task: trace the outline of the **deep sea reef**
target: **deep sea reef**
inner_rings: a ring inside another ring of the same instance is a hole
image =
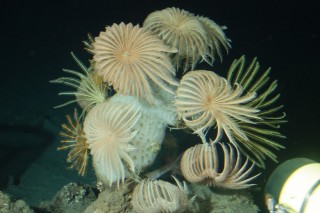
[[[84,42],[85,48],[91,55],[90,64],[86,65],[72,53],[72,57],[78,65],[80,71],[63,69],[69,76],[56,79],[51,82],[74,88],[72,92],[63,92],[59,94],[74,97],[58,107],[76,103],[74,114],[66,115],[67,123],[62,125],[60,150],[70,150],[67,159],[70,167],[76,169],[80,175],[84,175],[88,166],[92,164],[95,171],[100,192],[98,200],[89,209],[98,209],[102,212],[111,211],[107,205],[101,207],[102,200],[111,193],[125,193],[124,206],[134,212],[201,212],[201,200],[197,188],[207,188],[211,197],[211,189],[218,188],[231,191],[249,188],[254,185],[253,181],[259,174],[254,171],[256,166],[264,168],[266,158],[277,161],[275,151],[284,148],[279,139],[285,138],[279,131],[280,125],[286,122],[282,104],[278,104],[277,81],[269,78],[270,69],[260,73],[260,65],[255,57],[248,66],[244,56],[234,60],[229,69],[225,69],[225,76],[218,74],[210,69],[197,69],[198,64],[203,62],[211,68],[218,57],[222,61],[223,55],[231,50],[231,41],[227,36],[225,26],[221,26],[209,18],[194,14],[182,9],[172,7],[150,13],[141,25],[130,23],[116,23],[105,27],[97,37],[89,35],[88,40]],[[166,146],[175,140],[176,146],[168,146],[176,151],[164,151]],[[238,206],[236,202],[229,198],[227,206],[234,210],[233,205]],[[174,140],[166,141],[166,135],[171,129]],[[175,136],[175,132],[185,135],[191,134],[195,136],[182,138]],[[246,212],[257,212],[256,205]],[[164,156],[172,161],[157,161]],[[214,212],[215,207],[209,205],[210,211]],[[168,172],[175,176],[166,175]],[[185,140],[192,137],[192,141]]]

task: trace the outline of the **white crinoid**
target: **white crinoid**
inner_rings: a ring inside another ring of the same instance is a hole
[[[248,159],[242,164],[241,160],[241,156],[238,150],[234,148],[231,144],[226,145],[219,143],[214,143],[210,142],[210,143],[199,144],[186,150],[183,155],[181,161],[181,170],[184,177],[189,181],[194,183],[198,183],[220,187],[224,188],[235,189],[241,189],[249,187],[255,185],[248,183],[252,180],[259,175],[248,177],[252,170],[255,164],[250,164]],[[218,145],[222,148],[224,157],[223,163],[219,163],[218,146]]]
[[[210,54],[210,58],[215,59],[215,54],[217,54],[222,62],[223,57],[222,50],[223,48],[228,54],[229,49],[232,48],[230,44],[231,40],[227,38],[223,30],[225,30],[228,28],[225,26],[221,26],[216,23],[212,20],[206,17],[201,16],[197,16],[198,19],[202,25],[206,32],[208,37],[207,41],[208,41],[209,50]]]
[[[173,213],[183,212],[187,207],[189,203],[188,196],[188,192],[187,187],[185,183],[181,183],[175,178],[174,178],[178,186],[165,181],[159,180],[150,180],[146,179],[141,181],[135,188],[132,195],[132,205],[135,211],[140,213],[161,212]]]
[[[90,152],[93,157],[93,164],[95,168],[96,174],[100,180],[107,184],[111,185],[115,183],[119,184],[124,181],[126,171],[134,171],[135,167],[134,162],[128,154],[136,149],[130,143],[138,131],[132,129],[139,119],[141,114],[139,108],[137,108],[133,105],[128,105],[117,103],[104,102],[95,106],[85,117],[84,126],[83,130],[84,130]]]
[[[181,80],[176,92],[175,100],[178,116],[185,122],[186,126],[193,130],[201,136],[212,126],[216,126],[217,132],[214,142],[219,141],[224,133],[233,144],[237,144],[234,138],[235,133],[239,137],[247,139],[247,137],[238,124],[238,122],[253,123],[250,119],[259,119],[256,113],[259,111],[243,104],[253,100],[256,96],[254,92],[242,95],[242,87],[237,83],[233,89],[231,85],[225,78],[219,76],[212,71],[200,70],[188,72]]]
[[[173,60],[175,65],[179,68],[182,63],[184,72],[189,70],[193,70],[198,62],[204,60],[211,66],[215,58],[216,51],[222,60],[221,44],[227,51],[230,47],[230,40],[225,35],[223,31],[226,27],[220,26],[213,21],[207,18],[197,16],[185,10],[173,7],[151,13],[145,20],[143,26],[154,34],[158,36],[168,45],[178,49],[178,53],[174,55]]]
[[[140,116],[139,120],[135,125],[133,129],[138,131],[136,135],[131,139],[130,144],[136,148],[134,152],[129,152],[128,154],[132,159],[138,172],[140,170],[142,171],[153,163],[158,153],[161,149],[167,125],[173,125],[175,121],[176,117],[175,111],[174,111],[169,108],[164,104],[159,102],[152,105],[133,96],[125,96],[116,94],[107,100],[114,104],[129,105],[140,109],[141,116]]]
[[[107,83],[112,86],[119,94],[126,95],[130,95],[146,99],[148,102],[153,103],[153,85],[159,86],[161,89],[173,94],[172,86],[177,86],[177,80],[174,78],[175,74],[175,70],[167,53],[176,53],[176,49],[170,48],[163,43],[157,36],[153,35],[148,31],[136,25],[120,23],[121,24],[114,24],[109,27],[97,37],[92,45],[92,51],[94,55],[93,59],[95,64],[95,68]]]

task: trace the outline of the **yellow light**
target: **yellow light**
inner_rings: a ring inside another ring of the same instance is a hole
[[[313,203],[309,203],[313,200],[317,200],[315,195],[319,194],[320,192],[315,193],[315,189],[319,188],[320,184],[319,182],[320,178],[320,163],[313,163],[301,167],[292,173],[287,180],[284,185],[280,193],[279,199],[279,203],[284,206],[288,206],[297,212],[303,212],[307,213],[320,212],[320,197],[318,197],[318,212],[316,209],[312,209]],[[312,200],[309,199],[312,197]]]

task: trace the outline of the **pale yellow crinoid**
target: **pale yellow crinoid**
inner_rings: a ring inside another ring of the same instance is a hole
[[[120,23],[120,24],[114,24],[110,27],[106,27],[105,31],[101,32],[99,36],[95,38],[95,41],[92,45],[92,51],[94,55],[95,68],[103,78],[110,85],[112,85],[117,92],[124,95],[130,95],[144,98],[153,103],[153,91],[152,86],[156,85],[168,92],[173,93],[172,85],[177,86],[177,80],[174,78],[175,74],[175,70],[167,53],[173,53],[177,50],[168,47],[156,36],[136,25]]]
[[[286,122],[285,118],[286,114],[281,111],[284,105],[278,105],[277,102],[280,96],[276,91],[277,85],[277,80],[270,82],[269,74],[271,69],[269,68],[259,76],[259,71],[260,65],[255,57],[250,64],[245,69],[245,56],[235,60],[234,61],[229,69],[227,78],[230,83],[234,84],[238,84],[242,86],[244,92],[249,93],[257,93],[257,98],[254,100],[246,103],[246,106],[255,108],[259,110],[257,114],[260,119],[258,120],[254,120],[255,126],[241,121],[237,123],[242,130],[246,134],[247,138],[243,138],[236,135],[234,136],[239,144],[240,151],[244,154],[259,166],[261,167],[265,167],[264,161],[266,157],[268,157],[277,163],[277,157],[270,148],[276,149],[285,148],[275,139],[282,138],[286,138],[278,130],[281,124]]]
[[[243,91],[241,86],[236,84],[234,89],[225,78],[219,76],[212,71],[200,70],[188,72],[181,80],[176,92],[175,99],[175,103],[177,110],[178,116],[185,122],[186,126],[194,130],[195,133],[198,133],[204,142],[206,141],[204,135],[209,128],[215,125],[217,129],[217,133],[214,142],[220,141],[224,131],[230,142],[237,145],[234,136],[235,134],[244,139],[248,139],[246,135],[239,126],[237,122],[241,121],[245,123],[253,123],[250,119],[259,119],[256,114],[258,110],[254,108],[243,105],[253,100],[256,96],[254,92],[243,95]]]
[[[70,168],[75,168],[82,177],[85,173],[87,165],[88,157],[87,144],[87,140],[84,132],[76,109],[75,108],[73,118],[69,115],[66,116],[67,122],[67,124],[62,124],[62,130],[60,134],[63,138],[61,141],[62,145],[58,147],[58,150],[63,150],[71,148],[71,149],[68,155],[67,162],[70,163]]]
[[[231,43],[230,45],[231,40],[227,38],[223,30],[227,29],[227,27],[225,26],[220,26],[217,24],[212,20],[206,17],[201,16],[197,16],[198,19],[207,33],[208,38],[207,40],[210,52],[210,58],[215,59],[215,54],[217,53],[221,61],[222,61],[222,57],[223,59],[221,44],[227,53],[231,47]]]
[[[105,103],[98,104],[86,115],[84,122],[84,130],[87,140],[88,147],[93,158],[93,164],[95,168],[96,174],[100,180],[107,184],[111,185],[116,182],[118,185],[125,180],[125,171],[134,171],[135,167],[134,163],[128,153],[136,149],[129,143],[138,131],[133,129],[140,117],[140,109],[133,105],[118,103],[103,102]]]
[[[216,51],[221,59],[222,57],[220,45],[222,44],[227,51],[230,47],[230,40],[227,39],[223,31],[227,27],[221,27],[211,20],[203,17],[198,17],[188,11],[172,7],[151,13],[145,20],[143,26],[162,39],[167,45],[175,47],[180,51],[174,55],[173,60],[178,68],[183,61],[183,71],[193,70],[198,62],[203,60],[212,65],[214,58]]]
[[[254,167],[254,163],[250,165],[248,158],[243,165],[241,161],[241,156],[237,148],[235,148],[230,144],[226,145],[219,143],[214,143],[210,142],[210,143],[199,144],[186,150],[183,155],[181,161],[181,171],[184,177],[190,182],[197,183],[219,187],[233,189],[240,189],[247,188],[255,184],[248,183],[253,179],[259,175],[255,175],[251,177],[248,177]],[[218,154],[218,150],[219,146],[222,148],[224,156],[223,164],[219,165],[220,158]]]
[[[132,200],[131,202],[134,210],[139,213],[162,212],[173,213],[184,212],[187,208],[187,207],[190,202],[188,199],[188,190],[185,181],[182,185],[176,178],[174,178],[178,186],[165,181],[159,180],[152,180],[146,179],[141,181],[135,188],[132,195]]]

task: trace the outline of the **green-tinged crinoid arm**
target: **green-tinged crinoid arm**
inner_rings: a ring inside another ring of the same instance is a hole
[[[75,99],[69,101],[65,103],[55,107],[55,108],[59,108],[73,103],[78,103],[84,111],[82,112],[87,112],[94,106],[98,103],[102,103],[106,99],[108,90],[108,85],[102,82],[102,78],[98,76],[96,72],[92,71],[92,67],[86,67],[71,51],[71,55],[77,64],[81,69],[83,73],[67,69],[63,69],[63,71],[74,76],[71,77],[61,77],[56,79],[49,82],[54,83],[63,84],[69,86],[76,89],[75,91],[61,92],[57,95],[75,96]]]
[[[280,138],[286,138],[278,130],[281,124],[287,122],[285,119],[286,114],[282,111],[283,105],[278,105],[277,101],[281,95],[276,92],[277,85],[277,81],[275,80],[271,82],[269,75],[271,68],[268,68],[262,75],[258,75],[260,66],[255,57],[249,66],[245,69],[245,56],[243,56],[239,59],[234,60],[228,72],[228,76],[227,77],[228,81],[235,85],[242,85],[244,93],[251,93],[255,92],[258,96],[253,101],[246,103],[246,106],[260,110],[257,114],[261,120],[256,120],[254,125],[249,124],[247,123],[239,122],[239,126],[245,133],[248,139],[246,140],[235,133],[235,138],[239,143],[239,147],[242,153],[246,155],[250,160],[254,162],[259,166],[263,168],[265,167],[264,160],[267,157],[277,162],[277,158],[271,149],[279,150],[279,149],[284,147],[276,141]]]
[[[87,140],[84,132],[76,109],[75,108],[73,118],[69,115],[66,116],[67,122],[66,124],[62,124],[62,130],[60,133],[60,137],[61,135],[63,139],[61,141],[62,145],[58,147],[58,150],[65,150],[70,148],[71,149],[69,153],[68,154],[67,162],[70,163],[70,168],[73,168],[77,170],[79,174],[83,176],[85,173],[87,165],[88,158],[87,145]]]
[[[86,50],[91,54],[93,54],[93,48],[92,44],[94,43],[94,37],[90,34],[92,33],[88,33],[87,36],[88,39],[83,41],[84,49]]]

